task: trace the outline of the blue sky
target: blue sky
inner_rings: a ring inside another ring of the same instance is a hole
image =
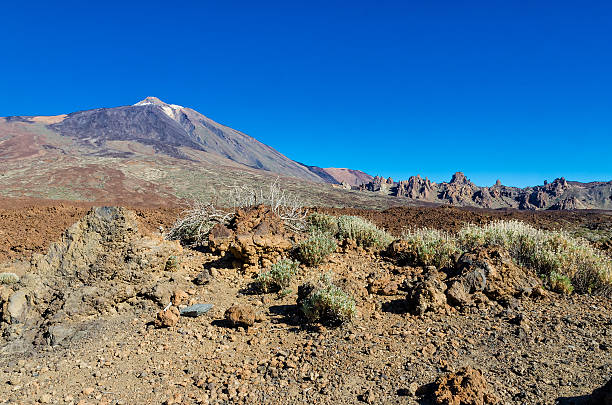
[[[462,171],[478,185],[491,185],[499,177],[505,185],[535,185],[562,175],[571,181],[612,180],[612,3],[608,1],[361,1],[347,2],[218,2],[199,1],[9,2],[3,6],[0,28],[0,115],[51,115],[92,108],[132,104],[150,95],[195,109],[215,120],[245,132],[298,161],[317,166],[349,167],[402,180],[416,173],[436,181],[448,181],[453,172]]]

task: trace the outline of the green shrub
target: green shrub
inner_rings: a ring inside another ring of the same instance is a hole
[[[167,260],[165,264],[165,271],[177,271],[179,266],[179,262],[178,258],[175,255],[171,255]]]
[[[318,231],[312,231],[308,238],[297,245],[295,250],[297,258],[303,263],[309,266],[315,266],[319,264],[330,254],[335,251],[337,245],[336,241],[331,234]]]
[[[552,273],[567,277],[577,292],[609,294],[612,292],[612,260],[604,254],[591,246],[586,240],[572,237],[567,232],[559,231],[546,231],[537,229],[520,221],[500,221],[481,226],[469,225],[463,228],[457,236],[458,243],[461,249],[470,250],[479,246],[494,246],[506,249],[514,260],[520,265],[533,269],[544,278],[548,278]]]
[[[612,258],[592,246],[584,239],[573,237],[565,231],[550,231],[540,230],[519,221],[499,221],[483,225],[467,225],[454,236],[433,229],[422,229],[405,233],[402,238],[407,242],[407,249],[402,249],[402,259],[410,264],[442,267],[450,265],[454,255],[484,247],[497,247],[505,249],[517,264],[533,270],[546,280],[553,289],[559,289],[565,292],[573,289],[577,292],[612,296]]]
[[[337,324],[349,321],[354,317],[356,312],[354,299],[331,282],[330,275],[323,275],[320,279],[318,285],[311,289],[308,295],[301,301],[301,308],[307,319],[311,322],[328,322]]]
[[[345,239],[354,240],[359,246],[366,247],[385,248],[392,242],[394,238],[386,232],[378,228],[372,223],[360,217],[344,215],[337,218],[338,231],[337,235],[339,239]]]
[[[551,290],[560,293],[568,295],[572,293],[574,289],[570,279],[568,277],[552,271],[548,278],[548,282]]]
[[[262,272],[257,277],[256,284],[261,291],[268,292],[275,290],[279,290],[286,289],[297,272],[299,262],[284,258],[271,266],[269,271]]]
[[[335,235],[338,233],[338,218],[334,216],[326,214],[316,213],[312,213],[306,218],[308,229],[311,231],[318,231]]]
[[[406,246],[402,251],[402,256],[398,259],[411,265],[434,266],[438,269],[452,265],[454,256],[460,252],[455,239],[450,235],[444,232],[433,229],[418,229],[416,230],[407,232],[402,235],[402,239],[406,242]]]
[[[14,273],[8,272],[2,272],[4,273],[0,273],[0,284],[13,284],[19,282],[20,279],[18,275]]]

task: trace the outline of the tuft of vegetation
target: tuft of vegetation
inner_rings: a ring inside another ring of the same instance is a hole
[[[301,309],[309,322],[328,322],[334,324],[340,324],[352,320],[356,312],[354,299],[338,287],[332,283],[330,275],[321,275],[318,285],[311,289],[309,293],[301,302]]]
[[[18,275],[14,273],[10,272],[3,272],[1,273],[0,274],[0,284],[13,284],[18,283],[20,279]]]
[[[318,231],[312,231],[308,238],[297,245],[295,249],[295,253],[299,261],[309,266],[315,266],[323,262],[324,259],[333,252],[334,252],[337,246],[337,242],[331,234]]]
[[[258,274],[256,280],[256,284],[259,289],[264,292],[268,292],[282,290],[286,290],[289,286],[292,278],[297,274],[299,262],[284,258],[270,266],[270,270]]]
[[[174,255],[171,255],[166,261],[164,270],[167,271],[177,271],[179,266],[179,262],[178,258]]]
[[[399,259],[404,262],[414,265],[429,266],[434,266],[437,268],[444,268],[452,265],[454,257],[460,250],[454,237],[445,232],[433,229],[423,228],[405,232],[402,237],[406,245],[402,255]]]
[[[338,217],[326,214],[317,213],[313,213],[306,218],[309,230],[332,234],[339,240],[354,240],[358,246],[380,248],[386,248],[395,238],[377,227],[372,223],[360,217],[345,215]]]
[[[306,219],[307,224],[308,228],[311,232],[316,231],[327,233],[334,235],[338,235],[338,218],[334,216],[328,214],[316,213],[311,213]]]
[[[394,239],[391,235],[377,227],[372,223],[360,217],[344,215],[337,218],[337,223],[338,231],[337,235],[339,239],[345,239],[354,240],[358,245],[363,247],[386,248]]]
[[[548,282],[551,290],[560,293],[568,295],[573,292],[574,288],[569,277],[560,274],[552,271],[548,278]]]

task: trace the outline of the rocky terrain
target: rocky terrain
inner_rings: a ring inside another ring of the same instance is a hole
[[[423,179],[419,176],[413,176],[406,180],[395,182],[390,178],[386,179],[378,176],[358,188],[378,193],[425,202],[440,203],[461,206],[470,206],[486,208],[517,208],[521,210],[543,210],[612,209],[612,182],[601,182],[583,183],[567,181],[563,178],[559,178],[549,183],[545,180],[544,185],[524,188],[511,187],[502,185],[499,180],[492,187],[480,187],[471,182],[462,172],[456,172],[448,183],[434,183],[427,178]]]
[[[40,223],[67,224],[65,233],[43,226],[35,239],[22,238],[22,255],[6,256],[1,271],[14,273],[18,278],[0,286],[0,351],[0,403],[121,404],[144,403],[187,404],[232,403],[583,404],[610,404],[612,383],[612,305],[609,298],[580,294],[565,295],[549,291],[538,276],[514,263],[503,250],[481,249],[460,256],[448,267],[416,266],[405,263],[406,244],[397,240],[384,250],[363,246],[347,238],[322,264],[310,268],[301,264],[286,290],[263,292],[256,288],[256,273],[292,250],[292,246],[304,237],[288,229],[273,212],[263,207],[240,210],[231,222],[210,232],[207,246],[193,249],[163,239],[159,227],[174,222],[180,211],[139,208],[134,210],[47,203],[31,207],[38,215],[21,214],[6,203],[0,219],[2,233],[27,234]],[[357,308],[353,320],[340,325],[306,321],[298,304],[303,285],[322,274],[332,274],[333,282],[353,297]],[[456,221],[486,221],[497,213],[453,208],[406,208],[404,214],[368,212],[382,224],[395,216],[398,228],[419,225],[415,217],[448,230],[461,225]],[[580,230],[610,218],[605,214],[582,213],[513,213],[546,226],[571,225]],[[15,221],[20,219],[22,226],[16,230]],[[1,243],[11,244],[12,236]]]

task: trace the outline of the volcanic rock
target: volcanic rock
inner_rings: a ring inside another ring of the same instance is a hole
[[[483,291],[486,296],[494,300],[506,300],[512,297],[518,297],[524,293],[533,290],[533,288],[541,285],[539,279],[530,271],[516,265],[505,250],[497,248],[482,248],[471,252],[465,253],[459,258],[456,267],[459,274],[448,279],[449,286],[459,283],[468,294]],[[453,297],[452,301],[462,301]],[[454,294],[458,287],[453,287]]]
[[[426,312],[437,312],[443,309],[447,302],[445,292],[447,288],[442,280],[442,275],[435,270],[429,270],[420,281],[418,281],[407,298],[409,307],[414,314],[423,316]]]
[[[164,327],[171,327],[176,326],[179,320],[180,316],[179,310],[176,307],[172,306],[166,310],[162,310],[157,313],[155,322],[155,326],[159,328]]]
[[[255,321],[255,312],[252,308],[248,306],[236,304],[226,310],[225,315],[225,319],[229,322],[231,326],[236,327],[241,326],[247,328],[253,325]]]
[[[436,382],[436,389],[433,395],[435,403],[441,405],[494,405],[500,403],[495,395],[490,392],[488,385],[481,371],[468,366],[461,369],[454,373],[447,374],[439,378]]]
[[[0,331],[8,338],[10,350],[24,350],[36,340],[56,344],[71,340],[69,335],[87,326],[95,316],[114,311],[117,304],[124,303],[141,292],[153,289],[156,282],[152,275],[161,273],[169,256],[182,254],[183,250],[177,242],[164,241],[160,236],[142,234],[138,229],[138,222],[134,213],[123,208],[109,207],[93,208],[84,218],[70,227],[65,233],[60,242],[52,244],[47,254],[35,256],[29,268],[18,284],[12,286],[16,291],[3,288],[0,297]]]
[[[240,209],[228,227],[218,224],[212,229],[209,235],[209,246],[213,252],[224,253],[229,253],[240,262],[246,265],[258,266],[274,262],[284,255],[293,245],[281,219],[269,208],[262,205],[244,210]]]

